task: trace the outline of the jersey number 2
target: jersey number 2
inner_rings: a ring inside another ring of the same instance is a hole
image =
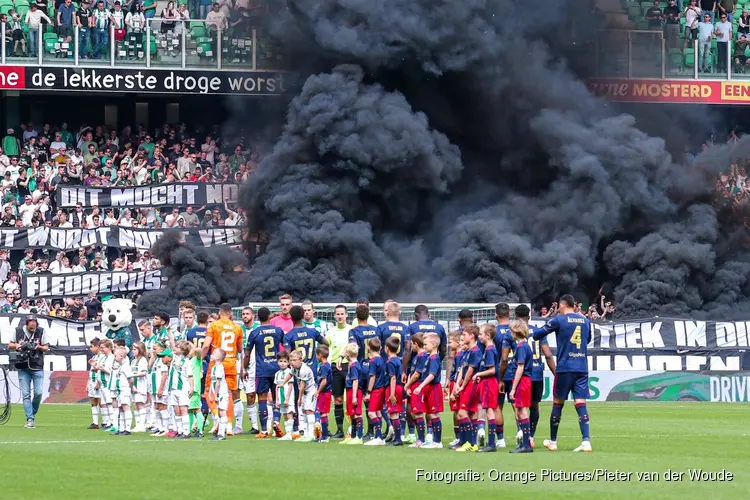
[[[582,341],[581,334],[581,327],[577,326],[574,331],[573,335],[571,337],[570,342],[575,345],[578,350],[579,348],[580,350]]]
[[[224,332],[222,335],[221,349],[226,352],[234,350],[233,346],[235,342],[235,334],[232,332]]]
[[[274,357],[274,348],[275,342],[273,337],[269,336],[264,338],[264,354],[265,358],[269,359]]]

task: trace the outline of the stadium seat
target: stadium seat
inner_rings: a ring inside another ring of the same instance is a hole
[[[636,24],[636,30],[648,30],[649,28],[648,22],[644,20],[640,21],[637,21]]]
[[[695,65],[695,54],[694,49],[690,48],[686,48],[684,52],[684,66],[687,68],[692,69]]]
[[[15,3],[16,7],[27,6],[31,5],[30,4],[29,0],[16,0]]]
[[[205,36],[206,31],[204,26],[200,25],[196,25],[191,27],[191,33],[193,38],[201,37]]]
[[[9,11],[14,8],[12,4],[2,4],[4,5],[0,5],[0,14],[9,14]]]
[[[46,52],[53,53],[55,52],[55,45],[58,41],[58,36],[54,33],[44,33],[44,47]]]
[[[631,20],[635,20],[637,18],[641,16],[641,9],[639,5],[637,5],[631,4],[628,8],[628,16]]]
[[[684,70],[683,57],[681,49],[669,49],[669,53],[668,55],[670,63],[670,67],[674,68],[681,72]]]

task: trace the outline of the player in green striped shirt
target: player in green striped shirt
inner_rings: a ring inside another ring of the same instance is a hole
[[[302,306],[304,314],[303,321],[303,326],[316,329],[320,333],[324,335],[327,330],[329,326],[328,323],[321,320],[315,317],[315,312],[313,303],[309,300],[302,301]]]
[[[92,423],[87,429],[99,429],[100,399],[101,395],[100,386],[98,382],[98,372],[96,367],[102,358],[100,351],[100,340],[96,338],[90,342],[90,351],[93,357],[88,361],[91,367],[89,379],[87,386],[88,395],[91,403]]]

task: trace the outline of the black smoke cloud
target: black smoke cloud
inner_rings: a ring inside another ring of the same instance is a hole
[[[199,306],[215,306],[223,302],[238,303],[243,294],[243,280],[245,273],[241,270],[247,262],[242,254],[227,247],[206,248],[186,245],[181,232],[176,229],[165,232],[152,248],[152,255],[163,264],[163,272],[167,279],[167,285],[160,290],[147,292],[139,299],[137,306],[140,314],[154,314],[158,312],[176,313],[180,300],[189,300]]]
[[[735,157],[747,157],[745,142],[703,154],[690,170],[678,164],[662,139],[641,131],[635,118],[590,95],[577,68],[588,66],[578,51],[601,25],[584,0],[547,1],[541,10],[535,2],[402,0],[288,0],[289,12],[272,30],[292,54],[304,54],[305,64],[316,69],[289,107],[282,134],[242,192],[242,203],[251,215],[251,228],[263,223],[271,234],[267,252],[252,266],[243,292],[246,299],[275,298],[281,291],[318,300],[351,300],[357,297],[463,301],[533,300],[571,291],[592,297],[605,280],[624,315],[661,314],[741,314],[750,312],[747,250],[710,205],[714,176]],[[635,115],[654,134],[655,123],[681,124],[642,107]],[[672,129],[664,137],[686,137]],[[567,29],[576,21],[577,39]]]

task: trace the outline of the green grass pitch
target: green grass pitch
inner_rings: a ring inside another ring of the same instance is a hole
[[[333,441],[329,444],[259,441],[248,435],[236,436],[222,442],[202,440],[179,441],[137,434],[126,438],[84,429],[90,424],[90,409],[83,405],[43,405],[37,419],[37,429],[23,429],[23,408],[14,405],[11,421],[0,427],[0,499],[122,498],[135,499],[196,498],[238,499],[242,498],[359,499],[529,498],[538,499],[747,499],[750,494],[750,462],[747,405],[698,403],[590,403],[593,454],[574,454],[570,451],[581,442],[573,404],[564,407],[557,454],[546,451],[540,443],[548,435],[549,404],[544,404],[537,434],[537,452],[529,455],[458,453],[448,451],[382,447],[342,446]],[[633,473],[626,481],[554,481],[540,478],[544,469],[569,472],[603,470]],[[470,469],[483,475],[479,481],[446,483],[416,480],[416,469],[456,472]],[[526,484],[491,480],[492,470],[535,472],[537,479]],[[689,478],[688,469],[732,472],[732,482],[695,481]],[[443,417],[446,444],[453,436],[449,415]],[[658,483],[639,479],[638,473],[658,473]],[[682,480],[664,481],[664,472],[684,473]],[[515,425],[506,426],[509,444],[513,439]]]

